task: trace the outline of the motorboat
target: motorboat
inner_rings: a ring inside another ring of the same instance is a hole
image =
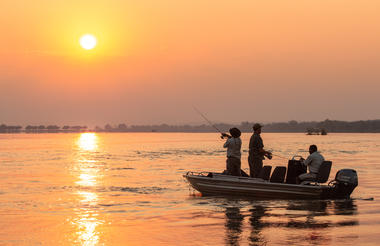
[[[300,184],[296,184],[296,179],[300,173],[304,173],[307,169],[301,165],[299,161],[293,160],[289,160],[288,167],[282,166],[276,167],[270,176],[271,166],[264,166],[258,178],[254,178],[248,177],[227,175],[223,173],[207,172],[195,172],[189,171],[183,176],[195,190],[199,191],[203,195],[231,196],[235,196],[265,199],[342,199],[349,198],[351,194],[358,184],[358,177],[356,171],[352,169],[344,169],[340,170],[336,173],[335,178],[326,184],[322,184],[328,180],[331,168],[332,162],[328,161],[323,162],[316,179],[304,181]],[[287,172],[286,179],[285,179],[285,172]]]

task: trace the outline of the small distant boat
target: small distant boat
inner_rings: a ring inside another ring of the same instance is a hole
[[[244,177],[234,176],[211,172],[188,172],[182,176],[189,182],[192,187],[202,193],[202,195],[235,196],[263,199],[334,199],[349,198],[354,189],[358,184],[358,179],[356,171],[352,169],[343,169],[337,172],[335,179],[331,181],[326,185],[322,183],[327,181],[331,167],[331,161],[329,168],[325,168],[328,172],[318,176],[315,181],[307,182],[300,184],[294,184],[287,182],[292,178],[288,175],[286,183],[284,180],[285,173],[280,171],[284,177],[275,177],[279,172],[275,172],[277,168],[283,169],[287,167],[276,167],[270,179]]]
[[[305,134],[310,135],[327,135],[327,133],[326,129],[322,128],[308,128],[307,131],[307,133]]]

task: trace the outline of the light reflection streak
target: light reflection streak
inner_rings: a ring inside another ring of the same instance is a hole
[[[82,133],[79,138],[77,142],[80,150],[79,157],[77,161],[78,163],[76,169],[79,169],[80,174],[78,175],[79,180],[75,183],[81,186],[95,186],[97,183],[97,178],[98,180],[100,170],[97,166],[97,161],[91,159],[93,152],[97,150],[98,146],[98,136],[94,133]]]
[[[77,241],[81,245],[90,246],[97,245],[99,242],[101,233],[99,230],[98,226],[104,223],[100,218],[96,208],[99,202],[99,198],[97,192],[85,190],[80,190],[76,193],[80,198],[79,202],[80,202],[79,208],[77,211],[77,217],[72,221],[76,227]],[[92,158],[98,148],[98,136],[94,133],[81,133],[77,141],[77,144],[79,148],[79,154],[74,169],[78,170],[78,179],[75,183],[81,187],[93,187],[97,185],[100,174],[100,170],[97,161]]]
[[[95,186],[96,182],[96,175],[86,174],[87,173],[83,173],[79,175],[79,178],[80,180],[76,182],[78,185],[85,186]]]
[[[78,240],[82,246],[83,245],[90,246],[98,244],[100,236],[99,237],[100,233],[97,229],[98,225],[102,224],[104,222],[97,218],[98,214],[91,207],[98,205],[98,196],[95,192],[90,192],[78,191],[78,193],[82,198],[81,203],[86,207],[81,208],[78,213],[78,218],[73,222],[77,226],[77,230]]]
[[[98,146],[97,146],[98,138],[96,134],[94,133],[82,133],[79,138],[78,140],[78,144],[81,150],[86,151],[94,151],[96,150]]]
[[[78,191],[78,195],[82,196],[83,200],[82,198],[81,202],[83,204],[92,206],[97,205],[98,199],[98,195],[95,193],[94,192]]]

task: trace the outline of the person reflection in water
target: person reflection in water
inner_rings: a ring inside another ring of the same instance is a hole
[[[226,137],[228,139],[222,147],[227,148],[227,159],[226,163],[227,169],[227,174],[235,176],[241,176],[241,148],[242,142],[240,138],[241,134],[241,131],[237,128],[231,128],[229,131],[231,135],[229,135],[225,133],[222,134],[222,138]]]
[[[245,215],[241,211],[239,207],[234,206],[232,207],[227,207],[225,211],[226,219],[225,227],[226,229],[226,245],[239,245],[242,241],[241,233],[243,233],[244,223],[244,219]],[[251,226],[251,233],[248,239],[251,245],[265,245],[266,241],[261,232],[264,228],[264,227],[269,225],[262,222],[262,217],[266,217],[266,208],[260,205],[257,205],[250,209],[251,215],[249,219],[249,223]]]
[[[240,212],[240,208],[236,207],[227,207],[225,212],[226,216],[226,221],[225,225],[226,229],[226,244],[229,245],[239,245],[240,235],[242,232],[242,228],[244,217]]]
[[[251,215],[249,221],[252,228],[251,234],[249,238],[250,242],[254,243],[254,245],[264,245],[265,241],[262,235],[261,236],[261,232],[265,225],[264,225],[262,221],[262,217],[266,215],[266,208],[260,205],[257,205],[250,209]]]

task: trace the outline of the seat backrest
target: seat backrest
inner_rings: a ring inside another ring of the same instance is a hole
[[[317,177],[316,182],[320,183],[324,183],[327,182],[328,179],[330,174],[332,163],[331,161],[324,161],[321,165],[319,169],[319,171]]]
[[[289,184],[296,184],[297,178],[300,174],[306,173],[306,166],[299,160],[289,160],[288,163],[287,173],[286,176],[286,180],[285,182]]]
[[[277,166],[274,170],[271,176],[270,181],[270,182],[277,183],[283,183],[285,178],[286,171],[286,167],[281,166]]]
[[[261,178],[265,180],[269,180],[270,175],[272,167],[272,166],[267,165],[265,166],[261,169],[261,170],[259,174],[259,178]]]

